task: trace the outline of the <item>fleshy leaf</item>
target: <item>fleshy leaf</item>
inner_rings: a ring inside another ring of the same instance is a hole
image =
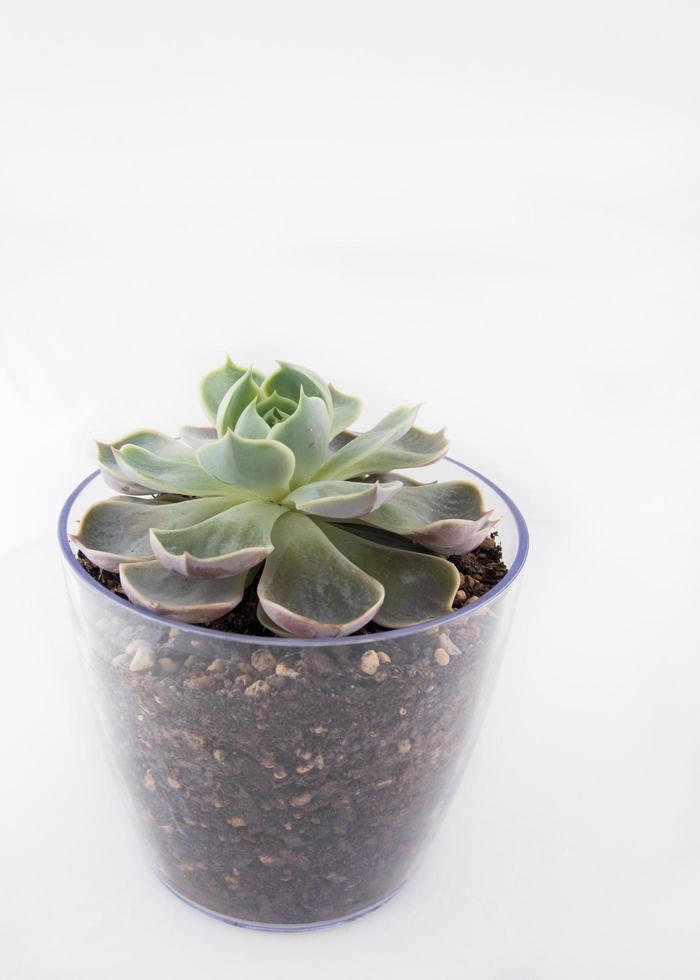
[[[250,498],[251,494],[218,481],[202,469],[195,456],[192,462],[168,459],[135,445],[127,445],[123,449],[115,451],[115,456],[121,469],[129,479],[148,487],[150,492],[166,492],[198,497],[223,495],[236,500],[231,500],[229,505]],[[199,449],[199,453],[209,446],[213,443]]]
[[[385,471],[397,468],[418,467],[427,465],[441,458],[448,449],[448,441],[445,435],[445,430],[433,433],[427,432],[416,427],[412,427],[400,438],[381,448],[376,455],[371,457],[366,461],[372,471]]]
[[[316,474],[316,480],[343,480],[362,475],[371,471],[376,471],[386,468],[375,463],[384,447],[401,438],[412,425],[418,410],[418,406],[411,408],[404,407],[393,410],[373,428],[353,438],[332,455]]]
[[[168,530],[153,527],[149,533],[152,552],[163,566],[179,574],[195,578],[219,578],[238,574],[257,565],[272,552],[270,533],[275,522],[284,511],[282,507],[262,501],[250,501],[230,508],[191,526]]]
[[[361,408],[361,403],[360,399],[340,392],[331,385],[328,385],[332,401],[332,410],[331,437],[335,437],[354,422],[360,414]]]
[[[228,356],[223,366],[208,373],[202,380],[200,386],[200,393],[205,410],[212,423],[216,421],[219,405],[227,391],[246,373],[246,369],[236,366]]]
[[[303,367],[286,362],[280,361],[278,369],[268,376],[263,385],[263,391],[267,394],[275,392],[296,404],[299,399],[300,390],[304,390],[306,396],[321,398],[325,405],[330,419],[333,414],[333,400],[328,386],[324,380],[314,372]]]
[[[159,455],[167,459],[190,461],[194,460],[194,451],[182,442],[158,431],[152,430],[139,430],[109,444],[113,450],[118,450],[127,445],[134,445]]]
[[[483,513],[483,503],[480,492],[474,484],[453,481],[419,486],[405,486],[387,503],[363,519],[364,522],[403,536],[442,554],[460,554],[473,550],[484,540],[494,522],[488,520],[490,512]]]
[[[208,623],[226,614],[240,603],[245,588],[246,573],[227,578],[202,580],[188,578],[166,569],[157,560],[121,565],[119,569],[122,588],[132,602],[149,610],[189,623]]]
[[[250,403],[242,412],[235,426],[235,433],[239,436],[249,439],[264,439],[268,437],[270,430],[269,426],[260,416],[256,403]]]
[[[293,635],[281,627],[270,618],[265,611],[260,602],[258,602],[256,611],[258,622],[265,628],[277,636],[293,638]]]
[[[388,483],[398,481],[407,486],[421,486],[426,484],[413,478],[401,473],[390,471],[379,473],[369,473],[367,479],[372,481],[377,480],[381,483]]]
[[[289,511],[277,521],[272,532],[273,553],[266,561],[258,587],[258,597],[267,616],[282,629],[301,637],[343,636],[355,632],[375,616],[384,599],[384,587],[355,566],[331,544],[328,538],[308,516]]]
[[[296,409],[292,415],[272,427],[269,438],[286,446],[293,452],[295,459],[295,466],[290,485],[294,488],[307,483],[317,471],[327,456],[330,436],[330,420],[323,400],[315,396],[307,397],[302,388]]]
[[[97,441],[99,467],[102,477],[110,488],[120,493],[138,496],[153,493],[150,489],[128,478],[119,466],[111,446]]]
[[[490,533],[491,529],[498,523],[498,519],[490,520],[490,516],[494,511],[488,511],[474,521],[450,520],[439,521],[429,526],[413,536],[412,540],[423,545],[438,553],[448,555],[469,553],[479,547]]]
[[[270,414],[275,408],[279,414],[278,421],[287,416],[293,414],[296,408],[297,400],[292,400],[281,395],[274,391],[264,397],[259,398],[256,406],[259,415],[264,418]],[[263,385],[263,392],[265,390]]]
[[[149,539],[149,529],[153,526],[173,528],[202,521],[230,506],[230,502],[220,498],[205,498],[168,503],[138,501],[127,498],[114,498],[93,504],[83,516],[77,531],[69,536],[96,566],[111,572],[117,572],[120,564],[148,559],[153,557]]]
[[[259,396],[260,389],[253,379],[253,372],[250,368],[239,379],[224,395],[219,405],[216,418],[216,426],[219,437],[223,436],[228,429],[234,430],[239,418],[245,408]]]
[[[384,483],[377,481],[373,483],[342,481],[320,481],[301,486],[286,497],[283,503],[305,513],[337,520],[353,520],[366,516],[389,500],[404,485],[400,482]]]
[[[158,431],[145,429],[139,430],[109,444],[97,442],[98,452],[98,459],[103,477],[110,487],[124,493],[139,495],[152,493],[149,488],[127,478],[121,469],[114,454],[114,449],[120,449],[126,445],[137,445],[168,458],[194,461],[194,454],[189,447]]]
[[[323,522],[318,524],[330,540],[351,562],[384,586],[385,596],[381,608],[374,617],[376,622],[388,628],[398,628],[429,620],[449,613],[460,582],[459,572],[453,564],[440,557],[385,546],[358,536],[348,530]]]
[[[202,427],[186,426],[181,429],[181,438],[191,449],[196,450],[202,445],[208,442],[216,440],[218,436],[216,428],[212,427]]]
[[[280,443],[267,439],[256,440],[243,438],[229,430],[221,439],[200,448],[197,455],[202,467],[218,481],[244,488],[256,496],[271,500],[277,500],[288,494],[290,480],[294,471],[295,459],[291,450]]]

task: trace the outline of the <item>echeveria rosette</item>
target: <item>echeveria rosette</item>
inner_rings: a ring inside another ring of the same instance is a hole
[[[121,495],[98,503],[87,510],[73,539],[96,566],[119,574],[123,590],[133,603],[185,622],[209,623],[236,608],[247,586],[257,578],[258,618],[262,624],[280,636],[325,637],[348,635],[371,621],[390,629],[430,620],[450,611],[460,582],[456,567],[443,556],[466,553],[479,546],[494,524],[475,485],[463,482],[421,484],[393,470],[424,466],[442,457],[448,445],[443,432],[429,433],[414,426],[417,408],[398,407],[360,436],[348,431],[360,412],[360,400],[339,392],[312,371],[284,362],[267,377],[228,361],[203,379],[200,392],[211,426],[183,428],[179,441],[153,430],[140,430],[110,444],[97,443],[99,464],[107,483]]]

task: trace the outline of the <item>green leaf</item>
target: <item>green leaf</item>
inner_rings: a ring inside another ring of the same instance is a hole
[[[386,502],[404,485],[400,482],[388,483],[370,483],[343,481],[322,481],[308,484],[300,487],[285,498],[283,504],[308,514],[339,520],[352,520],[366,516]]]
[[[250,498],[251,494],[242,492],[215,479],[202,469],[195,456],[193,462],[168,459],[135,445],[127,445],[114,453],[119,467],[128,478],[149,488],[149,492],[161,492],[174,493],[189,496],[218,496],[223,495],[229,498],[230,503],[239,502]],[[199,449],[200,453],[210,445]]]
[[[495,522],[488,519],[491,512],[484,513],[480,491],[474,484],[454,481],[412,487],[406,485],[387,503],[363,519],[363,523],[369,524],[403,536],[434,551],[444,554],[463,554],[476,548],[485,538]]]
[[[150,532],[150,541],[153,553],[163,566],[182,575],[198,578],[219,578],[238,574],[257,565],[272,552],[270,533],[275,522],[285,511],[282,507],[261,501],[250,501],[222,511],[198,523],[169,530],[153,527]]]
[[[294,638],[292,634],[283,629],[268,616],[261,604],[258,601],[256,611],[258,622],[265,628],[274,634],[281,637]]]
[[[381,473],[369,473],[367,479],[372,481],[377,480],[381,483],[391,483],[398,481],[407,486],[417,486],[426,485],[419,481],[400,472],[386,471]]]
[[[390,502],[374,513],[368,523],[373,523],[399,534],[404,534],[438,520],[449,519],[477,519],[483,512],[483,501],[478,487],[472,483],[461,481],[445,482],[403,487]]]
[[[246,573],[227,578],[203,580],[187,578],[165,568],[156,560],[145,562],[121,565],[119,569],[121,584],[125,593],[133,603],[157,613],[190,623],[208,623],[226,614],[239,604],[245,588]]]
[[[444,430],[434,433],[429,433],[416,427],[413,427],[400,438],[381,448],[376,455],[367,460],[370,470],[377,471],[385,471],[397,468],[419,467],[427,465],[441,458],[447,450],[448,442]]]
[[[275,392],[297,405],[301,389],[310,397],[318,397],[323,400],[330,419],[333,414],[333,400],[328,386],[322,378],[311,370],[287,362],[279,361],[279,368],[268,377],[263,385],[263,391],[267,394]]]
[[[246,369],[236,366],[228,356],[223,366],[207,374],[201,381],[200,390],[202,401],[206,412],[212,422],[216,421],[219,405],[227,391],[246,373]]]
[[[316,480],[344,480],[373,471],[385,469],[375,463],[384,447],[402,437],[411,426],[418,410],[417,406],[412,408],[404,407],[395,409],[370,430],[355,437],[332,455],[316,474]]]
[[[277,521],[272,532],[273,553],[266,561],[258,586],[258,596],[265,613],[279,627],[296,636],[309,637],[338,636],[352,634],[373,618],[381,606],[384,596],[382,585],[355,566],[331,544],[328,538],[310,518],[300,513],[288,512]]]
[[[196,450],[202,445],[208,442],[216,440],[218,436],[216,428],[212,427],[204,427],[184,426],[181,430],[181,438],[191,449]]]
[[[321,398],[307,396],[302,389],[297,407],[293,414],[272,427],[269,438],[286,446],[293,452],[295,459],[295,467],[291,482],[292,489],[308,482],[320,467],[327,455],[330,436],[330,422],[325,405]]]
[[[251,439],[264,439],[268,437],[270,432],[270,427],[261,417],[256,403],[250,403],[242,412],[235,426],[235,434],[241,437]]]
[[[138,496],[153,493],[150,489],[138,483],[134,479],[129,479],[119,466],[111,446],[98,442],[98,459],[100,472],[107,485],[120,493]]]
[[[354,422],[360,414],[361,408],[361,402],[359,398],[341,393],[331,385],[328,385],[332,401],[332,412],[331,437],[335,437]]]
[[[119,449],[126,445],[137,445],[170,459],[179,459],[187,461],[194,461],[194,454],[189,447],[158,431],[145,429],[139,430],[109,444],[97,442],[98,452],[98,460],[103,477],[109,486],[121,492],[137,495],[151,493],[150,489],[132,480],[128,479],[120,467],[114,454],[114,449]]]
[[[296,409],[297,403],[297,399],[292,400],[284,397],[276,392],[273,392],[265,397],[260,397],[257,403],[257,410],[259,415],[264,418],[271,414],[276,408],[278,416],[274,421],[278,421],[293,413]],[[263,391],[265,390],[263,384]]]
[[[282,499],[289,491],[289,485],[295,464],[294,454],[286,446],[268,439],[264,440],[245,439],[230,431],[222,438],[199,449],[197,456],[203,468],[218,481],[243,488],[256,496],[271,500]]]
[[[382,584],[385,590],[385,597],[381,607],[374,618],[376,622],[388,628],[398,628],[426,621],[449,613],[460,582],[459,572],[453,564],[436,556],[385,546],[357,536],[349,531],[324,522],[318,523],[331,542],[355,565]]]
[[[153,430],[144,429],[132,433],[114,442],[110,443],[108,448],[119,450],[128,445],[135,445],[168,459],[192,462],[195,458],[194,450],[182,442],[160,432]],[[103,448],[103,444],[98,443],[99,447]]]
[[[260,393],[260,389],[253,379],[253,372],[250,368],[224,395],[219,405],[216,418],[216,424],[218,435],[223,436],[228,429],[234,430],[239,418],[243,411],[250,403],[255,401]]]
[[[149,531],[152,526],[175,528],[202,521],[230,507],[230,501],[220,498],[205,498],[168,503],[132,500],[128,498],[114,498],[93,504],[83,516],[76,532],[69,536],[96,566],[111,572],[117,572],[120,564],[152,558],[152,552],[149,539]]]

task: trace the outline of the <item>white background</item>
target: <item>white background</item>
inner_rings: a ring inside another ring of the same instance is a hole
[[[683,980],[700,976],[700,668],[698,636],[698,119],[700,10],[694,0],[511,0],[358,0],[77,3],[3,1],[0,31],[0,407],[3,429],[0,723],[0,974],[8,980],[377,977],[513,980]],[[63,497],[93,465],[90,438],[113,439],[143,424],[168,430],[201,419],[195,383],[227,353],[267,369],[276,356],[311,365],[342,389],[365,394],[367,424],[398,403],[423,399],[425,426],[449,425],[455,453],[511,492],[531,524],[533,544],[507,657],[480,743],[447,821],[410,886],[386,908],[351,926],[296,938],[250,933],[207,920],[170,897],[147,870],[101,754],[73,648],[52,527]]]

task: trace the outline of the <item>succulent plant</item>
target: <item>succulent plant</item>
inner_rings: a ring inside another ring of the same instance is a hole
[[[443,556],[466,553],[481,544],[493,523],[474,484],[463,482],[420,484],[393,471],[427,465],[443,456],[448,445],[443,432],[429,433],[413,426],[418,407],[398,407],[368,431],[357,435],[347,431],[360,413],[360,400],[335,390],[312,371],[284,362],[268,377],[227,361],[203,379],[200,393],[212,427],[183,429],[179,440],[152,430],[140,430],[110,444],[98,443],[99,465],[106,482],[121,495],[94,504],[84,515],[73,539],[95,566],[119,574],[123,590],[133,603],[185,622],[209,623],[234,609],[256,575],[259,623],[280,636],[325,637],[351,634],[372,620],[386,628],[403,627],[449,613],[460,581],[456,567]]]

